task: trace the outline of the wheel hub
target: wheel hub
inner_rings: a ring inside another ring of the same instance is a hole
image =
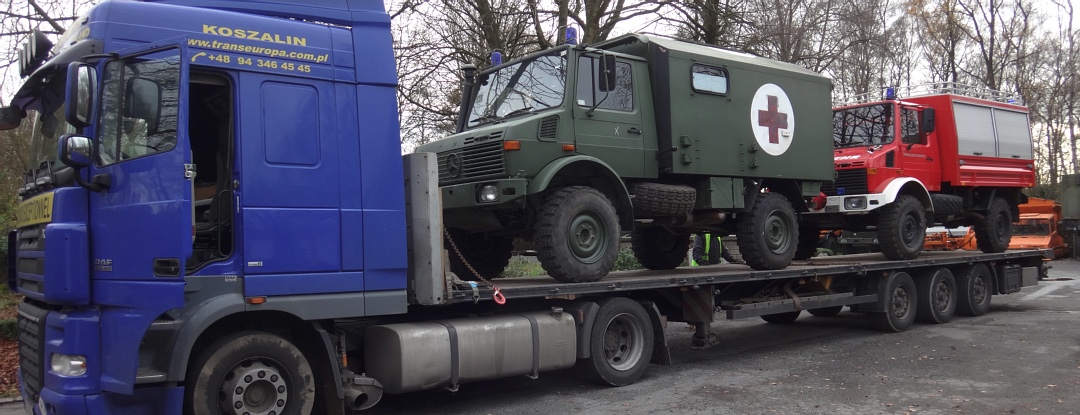
[[[575,217],[571,222],[569,228],[571,237],[568,239],[569,246],[574,255],[582,261],[588,263],[596,261],[603,254],[606,241],[606,234],[604,226],[599,217],[595,214],[591,212],[582,212]]]
[[[974,282],[973,289],[973,298],[977,304],[981,304],[985,299],[987,295],[987,284],[984,278],[976,278]]]
[[[894,314],[898,319],[902,319],[906,317],[910,311],[911,301],[907,291],[902,287],[897,287],[894,291],[892,298],[892,309]]]
[[[643,334],[640,325],[628,314],[621,314],[614,317],[608,325],[604,335],[603,350],[608,363],[614,370],[625,371],[634,367],[642,357],[643,341]]]
[[[234,367],[226,376],[221,388],[221,400],[220,405],[223,412],[236,415],[278,415],[282,413],[288,400],[288,389],[283,375],[278,368],[259,359],[250,359],[242,362]]]
[[[917,242],[916,238],[919,228],[917,219],[913,213],[905,216],[901,226],[901,235],[905,245],[912,246]]]
[[[790,225],[781,211],[771,212],[765,223],[765,240],[769,250],[775,253],[781,253],[786,251],[790,242],[789,235]]]
[[[935,297],[935,304],[937,309],[942,312],[946,311],[949,308],[951,300],[951,287],[943,281],[938,283],[938,284],[934,293]]]

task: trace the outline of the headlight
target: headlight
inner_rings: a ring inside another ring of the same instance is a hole
[[[478,194],[478,201],[481,203],[489,203],[494,202],[498,200],[498,189],[497,185],[493,184],[488,184],[480,186]]]
[[[51,359],[51,368],[52,372],[60,376],[73,377],[85,375],[87,370],[86,360],[85,356],[56,354],[52,354]]]
[[[848,210],[866,209],[866,198],[862,196],[858,197],[849,197],[844,199],[845,209]]]

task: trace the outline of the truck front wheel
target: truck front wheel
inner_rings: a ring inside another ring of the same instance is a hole
[[[202,414],[223,415],[266,414],[298,415],[311,413],[315,398],[315,386],[311,367],[301,351],[284,338],[264,332],[249,331],[231,334],[215,342],[206,348],[190,367],[186,379],[184,413],[188,415]]]
[[[498,277],[508,264],[512,254],[513,242],[511,238],[501,238],[497,237],[487,238],[479,234],[473,234],[453,229],[448,230],[453,245],[450,245],[449,260],[451,269],[460,279],[472,281],[478,279],[472,269],[486,279],[492,279]]]
[[[686,260],[689,243],[689,234],[684,232],[675,232],[659,227],[640,228],[640,227],[635,229],[631,240],[633,252],[639,263],[646,268],[654,270],[667,270],[676,268]]]
[[[648,314],[640,304],[627,298],[610,298],[602,300],[590,335],[590,357],[578,361],[578,370],[587,377],[601,383],[613,386],[624,386],[636,382],[645,371],[652,357],[654,342],[654,333]]]
[[[990,253],[996,253],[1003,252],[1007,249],[1011,239],[1011,232],[1012,220],[1010,207],[1008,203],[1004,198],[996,197],[992,200],[987,212],[983,219],[979,220],[974,226],[977,244],[979,249],[983,252]]]
[[[882,253],[890,260],[900,260],[913,259],[919,256],[925,241],[926,222],[923,207],[916,197],[908,195],[901,195],[893,202],[881,208],[877,228],[877,235]]]
[[[573,186],[558,190],[547,198],[539,212],[534,239],[538,260],[549,276],[561,282],[589,282],[601,280],[612,268],[617,258],[620,231],[618,216],[610,201],[598,190],[583,186]]]
[[[744,261],[754,269],[763,270],[782,269],[789,265],[796,253],[799,238],[798,227],[793,209],[789,201],[779,193],[763,193],[758,195],[757,199],[749,211],[739,216],[736,227],[737,242]]]

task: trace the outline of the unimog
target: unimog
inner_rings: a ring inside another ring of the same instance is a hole
[[[464,279],[496,278],[509,262],[514,237],[532,241],[540,263],[550,276],[562,282],[599,281],[615,263],[622,233],[631,232],[634,256],[648,269],[673,269],[683,262],[692,232],[735,233],[743,260],[754,269],[782,269],[795,257],[799,238],[796,214],[807,210],[806,201],[833,179],[832,163],[830,79],[802,67],[704,45],[653,36],[630,34],[593,45],[566,44],[493,66],[477,74],[473,67],[464,68],[463,96],[456,134],[417,148],[418,152],[436,152],[451,269]]]

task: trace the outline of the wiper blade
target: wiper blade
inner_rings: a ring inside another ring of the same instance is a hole
[[[502,117],[505,118],[525,113],[531,112],[534,108],[530,106],[528,106],[512,111]]]
[[[474,119],[470,120],[470,123],[484,123],[491,122],[499,120],[500,117],[493,115],[483,115],[485,116],[480,116]]]

